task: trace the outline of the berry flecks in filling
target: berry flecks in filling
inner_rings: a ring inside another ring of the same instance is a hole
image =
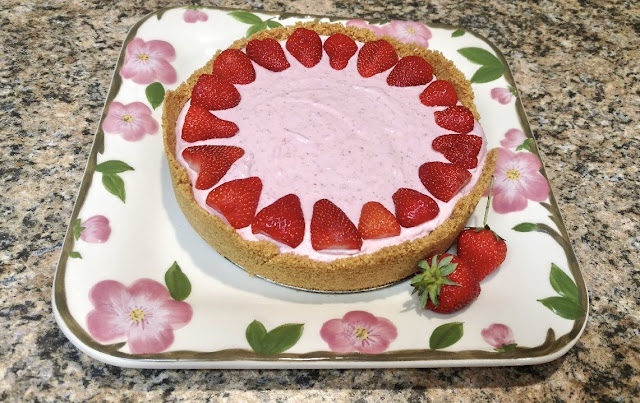
[[[257,212],[288,194],[296,194],[300,200],[306,224],[304,241],[294,249],[275,241],[281,251],[302,254],[316,260],[327,261],[346,256],[371,253],[382,248],[426,235],[450,216],[456,202],[474,186],[480,174],[480,168],[468,169],[473,178],[462,190],[446,203],[434,197],[440,212],[434,219],[411,228],[402,228],[400,235],[388,238],[364,240],[361,250],[346,250],[316,251],[311,247],[310,226],[314,203],[326,198],[343,210],[352,222],[357,225],[363,204],[371,201],[380,202],[388,211],[395,212],[392,196],[400,188],[410,188],[429,195],[418,174],[418,168],[427,161],[449,162],[442,153],[433,150],[431,143],[436,138],[453,132],[437,125],[434,118],[434,112],[448,109],[442,106],[425,106],[419,99],[426,86],[395,87],[387,85],[387,77],[392,69],[364,79],[356,68],[357,53],[343,70],[333,70],[325,53],[316,67],[308,68],[303,66],[285,50],[290,67],[280,72],[272,72],[254,63],[257,79],[250,84],[236,86],[241,95],[241,103],[233,108],[214,112],[218,118],[236,123],[239,128],[236,136],[189,143],[181,139],[182,125],[190,103],[186,104],[177,123],[177,158],[185,168],[189,167],[182,157],[183,150],[191,146],[204,144],[237,146],[244,150],[244,156],[234,163],[217,185],[236,179],[255,176],[261,178],[263,185]],[[484,141],[478,158],[478,167],[482,167],[486,151],[486,141],[480,125],[476,122],[469,134],[479,136]],[[208,211],[221,216],[205,203],[209,190],[194,190],[196,202]],[[271,239],[259,234],[253,234],[250,226],[236,230],[246,240]],[[197,172],[187,168],[192,184],[197,179]]]

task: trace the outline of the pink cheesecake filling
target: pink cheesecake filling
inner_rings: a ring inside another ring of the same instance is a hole
[[[181,156],[185,148],[196,145],[231,145],[243,148],[245,153],[230,169],[217,185],[235,179],[256,176],[262,180],[263,186],[258,211],[286,194],[293,193],[299,196],[306,223],[305,236],[301,246],[291,248],[264,236],[252,234],[250,226],[236,231],[245,239],[251,241],[266,239],[276,243],[282,253],[295,253],[320,261],[330,261],[338,258],[372,253],[382,248],[425,236],[450,216],[457,201],[470,192],[480,176],[486,153],[486,138],[478,121],[470,134],[480,136],[483,140],[477,169],[469,170],[473,178],[453,199],[445,203],[433,197],[440,209],[439,215],[434,219],[413,228],[403,228],[399,236],[375,240],[365,240],[360,251],[315,251],[311,245],[309,228],[314,204],[319,199],[327,198],[340,207],[357,227],[362,206],[369,201],[378,201],[392,212],[396,211],[391,196],[401,187],[411,188],[431,196],[419,179],[418,169],[424,162],[435,161],[448,162],[442,154],[433,150],[430,143],[437,137],[452,132],[437,126],[433,113],[446,107],[425,107],[418,98],[425,87],[392,87],[385,82],[390,70],[369,78],[360,77],[356,67],[357,53],[344,70],[337,71],[330,67],[328,58],[325,53],[320,63],[311,69],[306,68],[286,52],[291,67],[283,72],[274,73],[255,64],[256,80],[252,84],[236,86],[242,97],[240,104],[232,109],[212,112],[218,117],[238,124],[239,131],[234,137],[189,143],[181,139],[182,128],[189,103],[184,106],[176,126],[177,143],[176,153],[179,163],[187,169],[191,182],[195,184],[197,175]],[[193,188],[194,198],[200,206],[211,213],[225,219],[205,203],[209,190],[200,190]]]

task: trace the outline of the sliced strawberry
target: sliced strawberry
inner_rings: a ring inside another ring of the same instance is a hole
[[[257,64],[273,72],[279,72],[285,70],[290,67],[290,65],[286,58],[284,51],[279,43],[275,39],[267,38],[263,40],[250,40],[246,47],[247,56]]]
[[[189,109],[185,117],[182,133],[182,139],[188,142],[192,142],[216,138],[224,138],[231,137],[237,133],[239,129],[235,123],[218,118],[206,109],[196,105],[190,105]]]
[[[255,70],[251,61],[243,51],[236,49],[226,49],[218,55],[213,64],[213,72],[223,77],[233,84],[248,84],[254,81],[256,77]]]
[[[223,215],[231,226],[236,229],[243,228],[251,224],[254,218],[262,188],[262,181],[257,177],[248,177],[250,178],[238,179],[226,182],[215,188],[207,195],[206,202],[209,206]]]
[[[305,28],[297,28],[289,37],[286,43],[287,50],[305,67],[310,68],[318,64],[322,57],[322,41],[316,32]]]
[[[277,200],[257,213],[252,224],[252,233],[256,234],[260,233],[289,246],[295,248],[303,241],[305,228],[305,222],[299,197],[294,194],[289,194]]]
[[[354,40],[347,36],[341,33],[336,33],[327,38],[324,43],[323,47],[329,58],[331,67],[336,70],[342,70],[347,66],[350,59],[357,52],[358,48]]]
[[[244,149],[233,146],[222,146],[204,145],[199,146],[188,147],[183,151],[182,156],[192,169],[198,173],[195,187],[202,190],[211,188],[224,176],[234,162],[244,155]]]
[[[422,103],[427,106],[454,106],[457,104],[458,100],[457,94],[454,87],[450,82],[443,80],[435,80],[420,94],[419,98]]]
[[[388,85],[402,87],[423,85],[429,83],[433,77],[433,68],[429,63],[419,56],[406,56],[399,60],[387,78]]]
[[[465,169],[454,164],[441,162],[428,162],[419,167],[419,178],[428,191],[436,198],[445,202],[449,201],[471,180],[471,174]]]
[[[398,61],[397,53],[391,44],[385,40],[381,39],[364,44],[358,53],[357,66],[358,71],[362,77],[367,78],[387,70],[394,66]]]
[[[475,122],[472,112],[467,108],[463,106],[453,106],[441,111],[434,112],[436,124],[446,129],[462,134],[469,133],[474,127]]]
[[[222,110],[232,108],[239,104],[241,97],[235,86],[222,77],[216,74],[202,74],[198,79],[192,91],[191,105],[200,106],[208,110]]]
[[[436,217],[439,212],[439,208],[436,202],[429,196],[412,189],[406,188],[401,188],[396,191],[392,197],[395,207],[395,215],[400,225],[406,228],[413,227],[428,221]]]
[[[310,225],[311,242],[314,250],[343,250],[359,250],[362,245],[362,238],[356,227],[342,210],[333,203],[327,199],[321,199],[314,204],[312,217]]]
[[[432,143],[433,149],[441,153],[451,162],[465,169],[474,169],[477,165],[477,157],[480,151],[482,144],[482,138],[474,135],[454,134],[438,136]]]
[[[380,203],[371,201],[364,204],[361,211],[358,227],[358,229],[363,239],[374,239],[385,238],[399,235],[401,231],[401,227],[393,214]]]

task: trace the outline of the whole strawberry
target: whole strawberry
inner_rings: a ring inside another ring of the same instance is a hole
[[[469,228],[464,230],[460,235],[458,239],[458,255],[469,263],[480,281],[499,267],[505,261],[507,250],[506,242],[488,226],[477,228]]]
[[[493,179],[490,184],[489,196],[486,206],[483,227],[466,229],[459,235],[457,247],[459,256],[467,261],[474,271],[479,281],[483,279],[498,268],[502,264],[506,258],[507,246],[505,241],[487,225],[488,214],[491,198]]]
[[[429,259],[420,261],[418,267],[423,271],[412,279],[411,284],[414,288],[413,293],[418,293],[420,307],[440,313],[450,313],[458,310],[466,306],[478,297],[481,291],[479,282],[474,272],[466,262],[459,257],[449,254],[436,255]]]

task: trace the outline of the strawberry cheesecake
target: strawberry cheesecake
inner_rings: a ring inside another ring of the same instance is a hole
[[[354,291],[381,287],[414,275],[417,262],[433,254],[445,252],[463,229],[488,184],[495,165],[496,153],[487,149],[486,138],[479,123],[470,84],[448,59],[433,51],[385,37],[379,38],[369,30],[335,24],[313,22],[259,32],[249,40],[243,38],[217,54],[177,89],[166,94],[163,118],[164,143],[176,199],[190,224],[216,251],[252,274],[292,287],[323,291]]]

